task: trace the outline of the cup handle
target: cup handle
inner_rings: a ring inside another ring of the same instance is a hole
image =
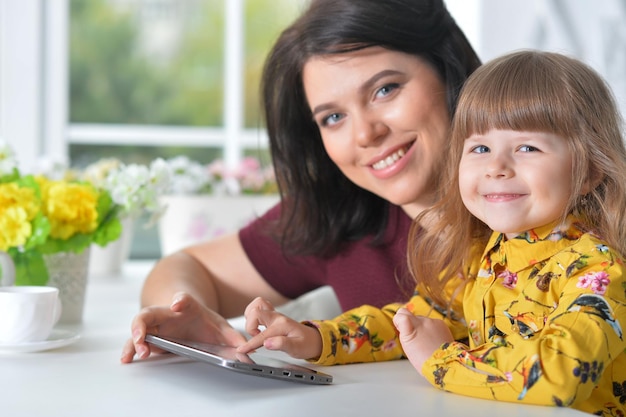
[[[10,256],[5,251],[0,251],[0,286],[12,286],[15,281],[15,266]]]

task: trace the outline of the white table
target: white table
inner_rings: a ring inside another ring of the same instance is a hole
[[[448,416],[582,416],[587,415],[570,409],[519,405],[474,399],[438,391],[425,382],[405,360],[392,362],[328,367],[322,370],[334,376],[334,385],[314,386],[241,375],[171,355],[160,356],[126,365],[118,363],[122,345],[129,335],[130,320],[137,311],[141,283],[152,263],[127,264],[119,277],[90,277],[83,325],[73,329],[81,333],[81,338],[74,344],[53,350],[29,353],[1,353],[0,358],[0,415],[4,417],[73,416],[89,417],[146,416],[294,416],[381,416],[385,415]]]

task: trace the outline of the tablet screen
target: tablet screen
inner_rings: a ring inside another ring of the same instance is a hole
[[[146,335],[146,341],[162,348],[167,351],[242,373],[253,375],[313,384],[332,384],[332,376],[309,368],[255,353],[248,355],[237,352],[235,348],[226,346],[215,345],[179,339],[161,337],[154,335]]]

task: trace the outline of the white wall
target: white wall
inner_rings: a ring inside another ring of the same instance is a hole
[[[483,60],[488,60],[502,54],[516,49],[531,48],[560,52],[579,58],[594,67],[610,84],[622,110],[622,114],[626,114],[626,0],[445,0],[449,8]]]

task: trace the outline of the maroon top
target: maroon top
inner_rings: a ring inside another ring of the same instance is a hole
[[[239,234],[244,250],[256,269],[272,287],[286,297],[292,299],[324,285],[329,285],[334,289],[343,310],[347,310],[366,304],[381,307],[392,302],[402,302],[408,300],[414,288],[414,283],[408,274],[406,258],[407,240],[411,219],[400,207],[389,204],[389,218],[383,244],[378,246],[369,246],[370,237],[349,243],[343,251],[331,258],[325,259],[313,256],[284,257],[278,244],[262,231],[263,219],[276,219],[280,214],[280,203],[267,212],[264,216],[242,229]]]

